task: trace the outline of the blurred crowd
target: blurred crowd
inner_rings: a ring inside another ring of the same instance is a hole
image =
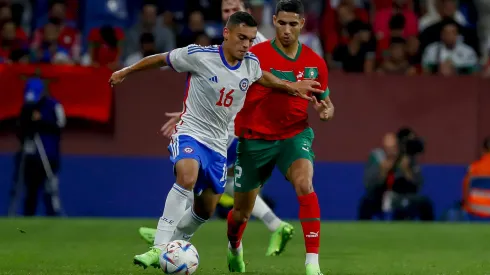
[[[342,70],[349,73],[412,74],[432,74],[453,75],[458,74],[490,76],[490,64],[487,60],[490,49],[490,16],[490,1],[481,0],[304,0],[307,21],[299,40],[311,47],[326,60],[331,70]],[[221,0],[182,0],[178,1],[152,0],[0,0],[0,63],[33,63],[78,64],[86,66],[106,66],[113,70],[132,64],[145,56],[194,43],[202,45],[220,44],[222,31]],[[275,5],[274,0],[245,0],[245,5],[258,21],[260,32],[270,39],[274,37],[275,31],[271,20]]]

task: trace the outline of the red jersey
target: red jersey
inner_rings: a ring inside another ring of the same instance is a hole
[[[244,105],[242,109],[237,115],[235,121],[235,134],[240,137],[251,139],[280,140],[290,138],[301,132],[308,127],[308,115],[307,111],[309,103],[307,100],[297,97],[292,96],[282,91],[276,91],[265,87],[255,83],[248,90]],[[321,90],[327,90],[328,84],[328,72],[326,64],[323,58],[318,55],[310,48],[304,45],[300,44],[296,57],[293,59],[284,54],[274,43],[275,40],[260,43],[252,47],[250,51],[259,58],[261,69],[269,72],[281,79],[287,81],[294,82],[305,79],[311,79],[321,82]]]

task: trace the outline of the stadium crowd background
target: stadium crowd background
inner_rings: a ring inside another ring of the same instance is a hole
[[[0,0],[0,171],[18,171],[11,157],[20,151],[12,126],[17,119],[24,102],[27,76],[41,76],[51,94],[63,104],[68,122],[61,144],[60,196],[68,216],[158,216],[162,201],[160,196],[149,197],[146,190],[162,194],[174,181],[166,147],[168,142],[155,131],[166,121],[165,112],[178,111],[181,106],[185,75],[159,70],[136,75],[113,92],[107,84],[111,71],[136,62],[145,56],[194,43],[202,45],[220,44],[222,39],[221,0],[189,0],[185,1],[155,0]],[[305,0],[307,23],[299,39],[325,58],[330,70],[329,85],[338,110],[335,119],[327,124],[309,119],[315,131],[315,183],[322,205],[322,218],[345,220],[357,219],[366,208],[370,219],[372,198],[363,173],[370,151],[379,146],[383,149],[382,137],[404,126],[412,127],[426,142],[426,151],[419,158],[424,181],[414,191],[433,201],[433,206],[426,207],[436,219],[451,213],[461,214],[462,184],[469,163],[480,157],[482,140],[489,135],[490,115],[490,95],[488,91],[490,35],[490,2],[482,0],[329,0]],[[278,214],[286,218],[295,218],[296,206],[287,202],[295,199],[294,193],[280,188],[285,179],[274,173],[264,192],[275,204]],[[275,1],[251,0],[244,3],[260,24],[259,31],[270,39],[276,34],[271,22]],[[0,205],[8,205],[12,179],[11,172],[0,174]],[[89,123],[89,128],[76,122],[80,119]],[[375,202],[380,205],[381,197],[375,192]],[[145,188],[134,190],[134,184],[143,184]],[[421,76],[437,74],[453,77]],[[376,77],[367,77],[367,73],[380,74]],[[8,213],[0,207],[0,216]],[[129,193],[134,203],[128,204]],[[472,75],[466,78],[451,75]],[[409,78],[402,75],[422,75]]]
[[[416,74],[425,73],[490,75],[487,59],[490,37],[490,5],[484,0],[309,0],[305,1],[307,22],[300,40],[310,46],[326,59],[331,70],[337,69],[349,72],[374,72],[400,74]],[[221,1],[216,0],[198,1],[178,1],[72,0],[0,0],[0,63],[14,62],[80,64],[86,66],[107,66],[113,70],[135,62],[143,56],[157,52],[163,52],[192,43],[207,45],[220,43],[222,26],[220,9]],[[245,3],[260,24],[259,30],[268,38],[273,38],[274,34],[272,23],[273,1],[261,0],[252,0]]]

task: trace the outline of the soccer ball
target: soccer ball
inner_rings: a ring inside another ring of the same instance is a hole
[[[183,274],[188,275],[193,274],[197,270],[199,263],[199,256],[196,248],[190,243],[186,241],[181,240],[177,240],[169,243],[162,252],[159,259],[161,268],[165,274]]]

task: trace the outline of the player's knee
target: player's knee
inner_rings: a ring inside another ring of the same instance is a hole
[[[181,186],[187,190],[192,190],[197,180],[197,173],[188,172],[186,171],[180,172],[182,173],[177,172],[177,183]]]
[[[295,190],[298,196],[301,196],[309,194],[313,192],[312,178],[307,176],[300,175],[292,179],[292,183],[293,183]]]
[[[246,211],[239,209],[234,209],[233,212],[233,218],[236,222],[240,223],[244,223],[248,222],[251,216],[251,213],[249,213]]]

